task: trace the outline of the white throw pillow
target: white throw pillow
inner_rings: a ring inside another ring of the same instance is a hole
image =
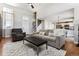
[[[49,32],[48,36],[53,37],[54,35],[54,33]]]
[[[39,32],[40,35],[44,35],[46,33],[44,32]]]

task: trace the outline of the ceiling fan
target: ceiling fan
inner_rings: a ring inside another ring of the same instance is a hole
[[[34,5],[31,3],[27,3],[32,7],[30,8],[34,9]]]
[[[33,3],[28,3],[33,10],[36,8],[34,6]],[[34,12],[34,17],[36,20],[37,14],[37,12],[36,11],[32,11]]]

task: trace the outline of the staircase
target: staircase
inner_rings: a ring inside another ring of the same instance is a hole
[[[33,22],[32,26],[33,24],[33,32],[36,32],[36,22]]]
[[[34,19],[35,19],[32,24],[33,26],[33,30],[32,28],[33,32],[36,32],[36,20],[37,16],[36,18],[37,12],[34,12]]]
[[[42,20],[38,20],[38,27],[42,22]]]
[[[35,22],[34,20],[32,26],[33,24],[33,30],[32,28],[33,32],[35,32],[41,30],[43,26],[43,20],[37,19],[37,12],[34,12],[34,16]]]
[[[43,20],[38,20],[37,32],[38,31],[42,29],[44,29],[44,25]]]

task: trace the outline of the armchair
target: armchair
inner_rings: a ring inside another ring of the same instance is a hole
[[[12,30],[11,34],[12,38],[12,42],[23,40],[26,35],[26,33],[21,30],[23,29],[19,28],[15,28],[13,29]]]

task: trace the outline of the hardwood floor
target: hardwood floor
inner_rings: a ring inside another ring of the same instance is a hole
[[[65,50],[67,51],[65,56],[79,56],[79,47],[76,46],[73,41],[66,41],[64,47]],[[1,39],[2,41],[0,43],[0,55],[2,55],[2,53],[3,47],[5,43],[11,42],[11,38],[6,38],[4,39],[5,38]]]
[[[66,40],[65,45],[64,47],[67,52],[66,51],[66,56],[79,56],[79,46],[78,48],[76,44],[73,44],[75,43],[71,41],[67,41]]]
[[[0,56],[2,56],[3,47],[5,43],[11,42],[11,38],[2,38],[0,42]]]

